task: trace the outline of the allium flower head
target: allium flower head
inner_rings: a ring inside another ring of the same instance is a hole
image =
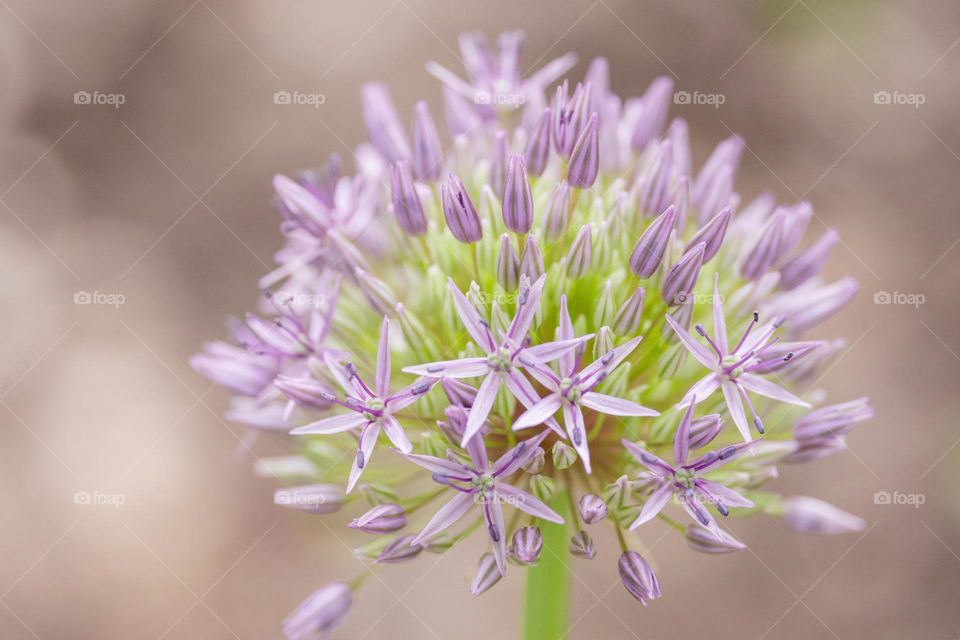
[[[702,164],[691,153],[689,126],[668,114],[673,85],[669,78],[656,78],[642,96],[621,98],[612,92],[607,61],[595,60],[582,80],[564,77],[576,60],[569,54],[526,76],[521,71],[522,32],[507,32],[492,45],[479,33],[461,36],[463,75],[431,63],[427,70],[441,80],[445,127],[437,125],[426,102],[395,106],[386,85],[366,84],[360,100],[370,143],[358,146],[352,176],[335,157],[320,167],[273,181],[284,244],[276,254],[277,268],[261,279],[257,312],[230,324],[232,340],[210,343],[190,361],[197,371],[235,394],[227,416],[251,428],[286,433],[299,454],[261,463],[284,484],[277,501],[313,514],[348,512],[348,532],[363,540],[356,557],[383,565],[416,562],[426,554],[445,552],[473,533],[485,536],[491,549],[479,560],[470,591],[477,595],[496,585],[512,564],[522,567],[555,560],[556,550],[545,551],[551,528],[564,527],[568,552],[584,560],[618,558],[623,585],[644,605],[660,596],[660,581],[633,536],[636,527],[669,527],[696,551],[721,554],[745,548],[719,524],[732,511],[781,515],[794,530],[833,533],[861,529],[863,521],[811,498],[783,499],[765,486],[782,462],[800,464],[842,448],[852,428],[873,415],[866,399],[812,408],[825,396],[806,387],[842,348],[842,342],[808,335],[851,300],[858,286],[848,277],[830,283],[819,273],[839,239],[832,229],[804,242],[814,211],[807,201],[779,206],[768,193],[746,201],[734,186],[744,144],[737,135],[721,142]],[[320,638],[342,620],[360,580],[318,590],[283,625],[288,638]],[[620,553],[599,551],[585,528],[613,527]],[[375,454],[380,440],[388,440],[393,452]],[[688,525],[672,517],[686,510]]]

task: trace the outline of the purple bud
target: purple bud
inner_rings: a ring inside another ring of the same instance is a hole
[[[543,539],[539,527],[535,526],[528,526],[517,529],[512,537],[512,542],[510,550],[511,557],[523,565],[531,565],[536,563],[539,559],[543,544]]]
[[[538,244],[532,234],[527,237],[520,261],[520,273],[527,276],[531,281],[535,281],[545,272],[544,261]]]
[[[874,418],[874,412],[866,397],[848,402],[819,408],[809,413],[797,421],[794,428],[794,436],[797,440],[819,438],[826,435],[839,435],[847,433],[858,423]]]
[[[643,151],[646,146],[658,137],[665,124],[673,90],[673,80],[665,75],[654,80],[641,98],[642,108],[631,138],[631,145],[635,151]]]
[[[656,272],[663,258],[676,218],[676,209],[671,205],[657,217],[640,236],[634,248],[630,258],[630,267],[634,274],[642,278],[648,278]]]
[[[723,423],[719,414],[709,414],[693,420],[690,426],[688,443],[690,449],[699,449],[709,444],[720,433]]]
[[[365,85],[362,89],[362,105],[363,115],[371,141],[374,146],[390,163],[410,158],[409,144],[387,88],[380,84],[372,83]]]
[[[552,107],[554,119],[553,142],[558,154],[568,159],[580,135],[591,109],[591,100],[590,91],[586,90],[583,85],[578,84],[574,91],[573,95],[568,98],[568,85],[565,81],[557,90]]]
[[[828,229],[821,237],[808,248],[788,262],[781,270],[781,277],[779,283],[781,289],[787,291],[795,288],[820,272],[833,249],[839,241],[839,236],[835,229]]]
[[[485,553],[480,559],[477,569],[470,588],[471,594],[477,596],[485,592],[497,583],[504,576],[498,567],[495,557],[490,553]]]
[[[673,147],[673,167],[675,175],[686,178],[691,175],[692,169],[691,155],[689,139],[689,129],[686,121],[682,118],[675,118],[671,123],[665,136],[671,143]]]
[[[744,258],[740,268],[741,276],[749,280],[756,280],[766,273],[782,255],[783,239],[786,211],[783,207],[777,209],[767,222],[755,244]]]
[[[645,291],[643,287],[638,287],[634,293],[627,299],[619,309],[613,319],[613,331],[620,336],[633,335],[638,330],[642,316]]]
[[[547,203],[543,221],[544,236],[548,241],[557,240],[566,230],[570,220],[571,189],[567,181],[561,181],[553,191]]]
[[[593,559],[596,555],[596,547],[591,537],[585,531],[580,530],[571,538],[569,548],[571,554],[577,557],[588,560]]]
[[[822,436],[797,440],[795,449],[783,458],[784,462],[790,464],[803,464],[824,458],[847,449],[847,443],[844,435],[835,435],[827,434]]]
[[[529,174],[534,177],[539,177],[547,167],[550,158],[552,118],[552,109],[546,108],[537,124],[535,129],[527,144],[524,155]]]
[[[514,154],[509,160],[502,200],[502,209],[504,221],[507,228],[516,233],[521,234],[527,233],[533,225],[534,209],[533,200],[525,164],[522,155]]]
[[[412,533],[398,537],[389,543],[381,552],[374,563],[398,563],[413,559],[423,551],[424,546],[420,544],[410,544],[415,537]]]
[[[344,505],[344,496],[340,487],[332,484],[315,484],[295,487],[278,489],[274,491],[274,503],[283,506],[300,510],[308,513],[321,514],[331,513],[339,510]]]
[[[518,283],[519,269],[520,269],[519,258],[511,243],[509,234],[505,233],[501,237],[500,246],[496,264],[498,280],[503,287],[509,291],[516,289]]]
[[[545,465],[546,456],[543,448],[538,446],[534,452],[521,467],[525,472],[534,475],[541,473]]]
[[[492,156],[490,166],[489,184],[494,193],[499,197],[503,198],[507,167],[507,157],[508,149],[506,132],[502,130],[497,130],[494,137]]]
[[[476,208],[460,179],[455,175],[451,173],[441,188],[441,195],[446,223],[453,236],[462,243],[469,244],[479,241],[482,236],[482,229],[479,216]]]
[[[723,208],[732,205],[734,193],[733,181],[735,170],[732,165],[726,165],[719,170],[713,181],[708,184],[708,188],[699,201],[693,201],[697,209],[697,223],[702,225],[712,218]]]
[[[692,549],[699,552],[709,554],[721,554],[733,552],[745,549],[746,545],[737,540],[721,529],[711,530],[699,524],[695,523],[688,525],[686,532],[686,540]]]
[[[801,201],[788,209],[788,213],[785,221],[783,246],[781,250],[781,255],[785,255],[789,253],[798,246],[802,239],[813,213],[812,205],[806,201]]]
[[[705,245],[704,243],[700,243],[687,251],[665,276],[662,287],[662,298],[670,306],[675,306],[684,303],[688,296],[695,286],[701,269]]]
[[[459,380],[445,377],[441,379],[441,386],[451,403],[464,407],[471,407],[477,395],[477,389],[470,385]]]
[[[815,498],[800,496],[794,496],[784,500],[784,523],[792,530],[803,533],[824,534],[837,534],[861,531],[866,527],[866,523],[863,519],[843,511],[834,506]]]
[[[692,189],[693,202],[699,207],[718,178],[718,174],[724,171],[727,166],[735,171],[740,161],[744,145],[742,140],[739,136],[735,135],[719,143],[705,163],[696,179]],[[710,215],[711,212],[703,215]]]
[[[579,514],[584,523],[589,524],[594,524],[606,518],[608,513],[606,505],[600,496],[593,494],[586,494],[581,497],[578,506]]]
[[[394,164],[391,169],[392,204],[398,224],[405,233],[415,236],[423,235],[427,229],[427,220],[419,197],[415,188],[409,164],[405,161],[401,161]]]
[[[412,161],[414,172],[418,180],[431,182],[437,180],[441,174],[444,154],[436,127],[430,113],[426,102],[420,101],[415,105],[412,133],[413,146],[412,151]]]
[[[664,141],[658,146],[651,166],[643,177],[643,183],[640,190],[639,209],[644,215],[652,215],[663,211],[670,203],[673,169],[673,150],[671,141]]]
[[[732,211],[730,207],[724,207],[721,211],[702,227],[698,230],[688,244],[688,248],[702,242],[706,244],[704,255],[704,263],[708,262],[719,250],[723,242],[728,225],[732,215]]]
[[[591,228],[589,224],[584,224],[578,232],[573,242],[565,259],[567,270],[567,274],[572,278],[577,278],[584,274],[590,267],[592,258],[592,239]]]
[[[308,408],[318,410],[329,408],[336,398],[336,396],[328,385],[312,377],[296,378],[279,374],[274,381],[274,385],[285,395],[299,405]]]
[[[796,296],[798,305],[788,316],[789,325],[792,330],[799,333],[819,324],[827,318],[833,315],[851,301],[859,290],[859,284],[852,278],[846,277],[828,285],[820,287],[804,296]],[[801,307],[800,302],[804,303]]]
[[[306,599],[284,620],[282,625],[284,636],[289,640],[310,640],[327,637],[339,626],[352,606],[353,599],[351,586],[344,582],[333,582],[317,590]]]
[[[599,169],[599,149],[598,118],[597,113],[592,113],[586,127],[581,133],[571,154],[568,169],[567,179],[571,186],[577,188],[590,188],[596,181]]]
[[[451,443],[459,445],[462,441],[466,426],[467,420],[467,411],[465,407],[454,405],[450,405],[444,411],[446,422],[437,422],[446,437]]]
[[[351,528],[356,529],[369,533],[379,535],[393,532],[405,527],[407,522],[404,510],[399,504],[386,503],[375,506],[360,517],[353,520],[347,525]]]
[[[658,581],[649,563],[636,552],[627,550],[621,554],[618,564],[619,573],[624,586],[632,596],[646,606],[648,601],[660,597],[661,593]]]
[[[370,305],[380,316],[390,315],[398,303],[393,292],[387,284],[381,280],[371,275],[362,269],[356,267],[354,274],[359,288]]]

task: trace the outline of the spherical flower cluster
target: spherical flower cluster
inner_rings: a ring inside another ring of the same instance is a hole
[[[589,527],[612,526],[620,541],[618,569],[627,591],[644,604],[661,595],[660,581],[633,541],[631,532],[659,518],[702,553],[725,553],[745,548],[721,523],[729,514],[773,513],[797,530],[832,533],[860,529],[864,522],[814,498],[784,498],[764,488],[781,464],[808,462],[845,448],[845,433],[873,414],[865,399],[828,406],[810,381],[845,346],[843,340],[810,340],[806,334],[849,302],[858,287],[850,277],[827,283],[819,273],[838,237],[832,229],[804,243],[814,212],[807,201],[780,206],[766,193],[744,205],[733,184],[744,146],[737,136],[723,141],[695,171],[685,121],[667,118],[673,83],[659,77],[641,97],[622,99],[610,91],[607,61],[597,58],[577,85],[560,79],[576,62],[568,54],[525,79],[520,77],[521,33],[503,33],[493,48],[477,33],[460,37],[466,78],[431,63],[427,69],[443,82],[446,134],[442,137],[425,101],[415,105],[409,131],[383,85],[366,85],[361,99],[370,142],[356,149],[356,174],[345,175],[336,157],[320,168],[273,180],[285,243],[276,256],[278,268],[262,279],[258,312],[231,322],[232,342],[212,342],[191,361],[196,370],[235,394],[227,417],[254,429],[287,434],[298,454],[257,461],[261,469],[284,482],[276,502],[314,514],[354,509],[351,528],[376,537],[356,554],[377,564],[411,561],[423,552],[442,553],[475,531],[489,539],[490,551],[481,558],[470,590],[478,595],[498,582],[510,564],[529,566],[541,561],[542,526],[566,526],[571,554],[587,560],[598,555]],[[284,625],[289,638],[320,638],[340,622],[353,600],[357,581],[330,584],[309,597]]]

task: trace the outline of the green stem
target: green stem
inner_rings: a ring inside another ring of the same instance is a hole
[[[527,580],[524,622],[524,640],[558,640],[564,636],[567,629],[570,596],[569,551],[569,530],[567,526],[543,522],[541,528],[543,539],[543,547],[539,563],[527,569]],[[566,489],[558,488],[550,502],[550,506],[567,520],[572,516],[567,505]]]

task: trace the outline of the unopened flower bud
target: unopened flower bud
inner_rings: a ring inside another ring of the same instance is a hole
[[[511,558],[523,565],[531,565],[536,563],[539,559],[543,544],[543,539],[539,527],[535,526],[528,526],[517,529],[513,535],[510,550]]]
[[[590,188],[596,181],[599,169],[599,148],[598,115],[594,112],[590,117],[586,127],[581,133],[571,154],[568,168],[567,179],[571,186],[577,188]]]
[[[530,482],[531,489],[534,495],[543,502],[549,502],[553,495],[555,490],[555,482],[550,478],[541,474],[538,474],[533,476]]]
[[[406,526],[406,516],[403,508],[399,504],[388,503],[379,505],[374,507],[358,518],[351,521],[347,526],[372,534],[380,535],[396,531]]]
[[[502,200],[502,210],[504,222],[507,228],[516,233],[521,234],[527,233],[533,225],[534,209],[533,200],[526,168],[522,155],[516,154],[509,158]]]
[[[477,569],[470,588],[471,594],[477,596],[485,592],[497,583],[503,576],[492,553],[485,553],[480,559]]]
[[[585,531],[580,530],[571,538],[569,547],[570,553],[576,557],[589,560],[596,556],[596,548],[593,539]]]
[[[571,447],[560,441],[557,441],[552,448],[552,454],[553,464],[556,469],[561,470],[568,468],[573,465],[577,458],[576,451]]]
[[[803,533],[824,534],[837,534],[861,531],[866,527],[866,523],[863,519],[848,513],[826,502],[811,497],[796,496],[785,499],[783,503],[785,510],[783,516],[784,523],[792,530]]]
[[[412,148],[412,164],[414,172],[418,180],[429,182],[435,181],[440,177],[443,164],[443,150],[436,127],[430,113],[426,102],[420,100],[415,107],[412,134],[413,143]]]
[[[410,544],[416,536],[409,534],[398,537],[389,543],[383,550],[375,561],[377,563],[398,563],[413,559],[423,551],[423,545],[419,544]]]
[[[628,550],[621,554],[618,564],[618,568],[621,580],[628,592],[645,606],[649,600],[659,598],[661,594],[659,583],[649,563],[636,552]]]
[[[642,278],[648,278],[656,272],[664,256],[676,218],[676,209],[671,205],[664,211],[647,227],[638,240],[630,257],[630,267],[634,274]]]
[[[317,590],[306,599],[283,621],[283,632],[285,637],[291,640],[305,640],[326,637],[338,627],[352,607],[353,597],[351,586],[344,582],[333,582]]]
[[[521,467],[526,472],[533,475],[541,474],[545,464],[545,452],[542,447],[538,446],[536,450]]]
[[[665,276],[662,288],[662,297],[669,306],[675,306],[683,303],[696,285],[703,259],[705,244],[701,243],[687,251]]]
[[[719,529],[713,530],[696,523],[687,526],[686,537],[688,544],[693,550],[708,554],[721,554],[733,552],[745,549],[746,545],[740,542],[724,531]]]
[[[467,244],[474,243],[480,240],[482,236],[482,228],[477,210],[464,185],[456,175],[450,174],[447,181],[441,186],[441,196],[446,223],[452,235],[461,242]]]
[[[606,518],[607,514],[607,507],[603,500],[598,496],[594,494],[586,494],[581,497],[578,508],[581,519],[587,524],[594,524]]]
[[[531,176],[538,177],[544,172],[549,161],[551,140],[550,140],[552,121],[552,110],[548,107],[544,111],[528,141],[524,155],[528,171]]]

